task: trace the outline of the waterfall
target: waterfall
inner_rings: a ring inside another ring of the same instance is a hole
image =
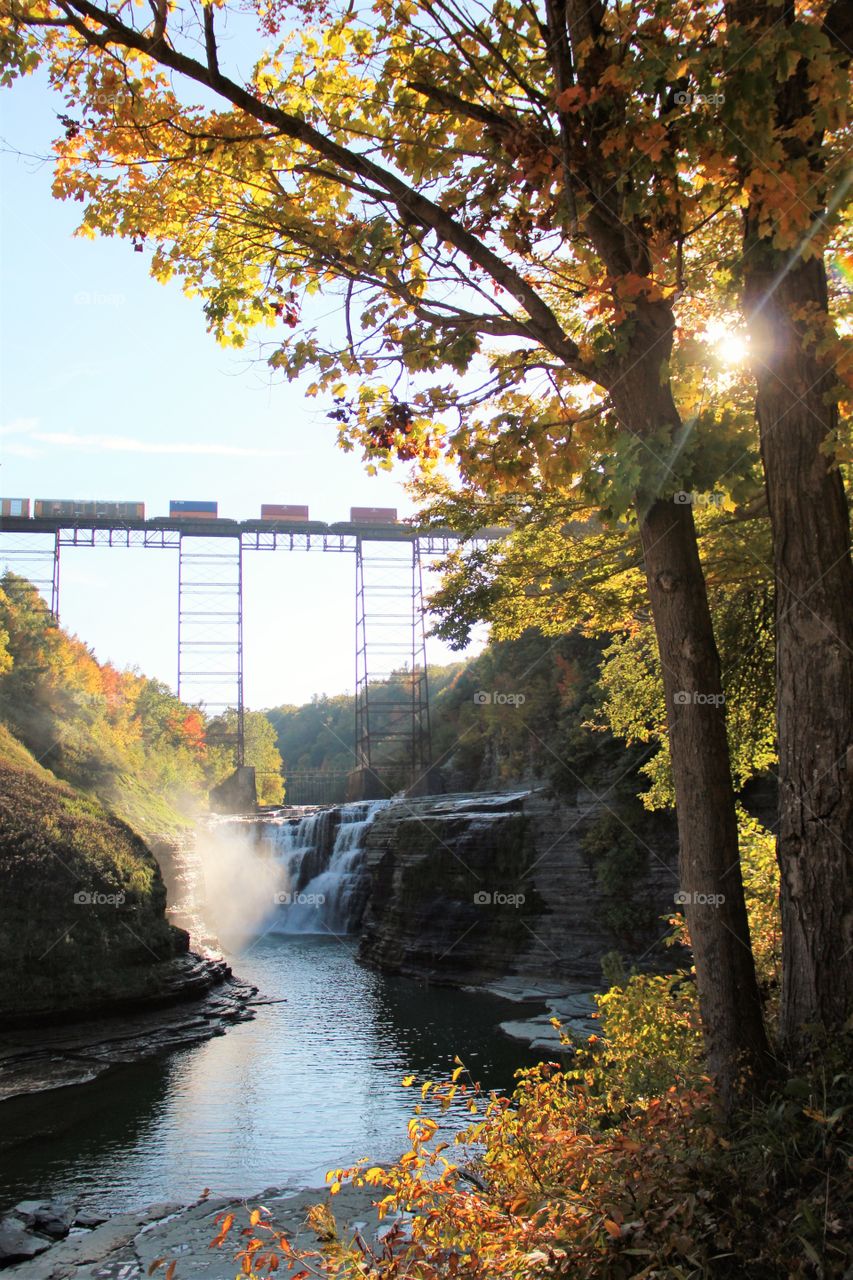
[[[359,802],[313,811],[300,818],[277,824],[266,834],[274,856],[282,865],[285,883],[282,891],[276,895],[278,918],[274,927],[276,932],[294,934],[340,934],[349,932],[353,925],[353,912],[363,864],[365,833],[378,811],[388,804],[388,800]]]

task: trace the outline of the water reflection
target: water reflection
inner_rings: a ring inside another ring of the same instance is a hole
[[[233,960],[235,970],[270,996],[286,997],[286,1003],[262,1007],[256,1019],[196,1048],[118,1072],[91,1086],[18,1101],[4,1107],[0,1159],[0,1206],[27,1196],[71,1194],[98,1208],[113,1211],[161,1199],[189,1200],[207,1186],[216,1194],[250,1195],[266,1187],[320,1183],[327,1169],[366,1156],[379,1161],[400,1153],[406,1146],[405,1124],[416,1096],[398,1085],[409,1070],[438,1079],[448,1074],[457,1053],[487,1087],[511,1088],[513,1070],[534,1060],[495,1030],[498,1021],[512,1016],[512,1007],[496,999],[379,975],[356,965],[350,943],[315,936],[262,939]],[[21,1146],[29,1130],[38,1139]]]

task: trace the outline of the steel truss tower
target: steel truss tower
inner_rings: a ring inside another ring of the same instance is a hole
[[[429,771],[431,748],[420,542],[397,543],[358,536],[356,548],[356,672],[355,727],[356,769],[362,772],[368,794],[387,795],[400,788],[416,785]]]
[[[430,784],[431,746],[425,644],[422,573],[432,557],[446,555],[460,540],[449,528],[416,532],[403,526],[310,525],[300,522],[259,528],[259,522],[211,521],[133,520],[3,517],[0,521],[0,564],[27,578],[42,595],[53,617],[59,620],[60,548],[139,547],[178,551],[178,694],[187,703],[199,703],[214,717],[233,709],[236,725],[223,738],[236,746],[238,765],[244,765],[244,740],[242,555],[244,551],[300,550],[356,554],[356,761],[359,778],[354,780],[359,799],[385,795],[402,787]],[[470,541],[480,546],[505,536],[504,529],[484,529]]]
[[[36,588],[48,606],[53,619],[58,622],[59,618],[60,550],[60,532],[57,528],[48,547],[43,535],[21,535],[3,540],[0,561],[0,572],[8,570],[25,579]]]
[[[235,730],[225,732],[215,740],[235,743],[238,768],[244,764],[242,544],[239,536],[212,539],[181,534],[179,544],[178,639],[178,697],[186,703],[201,703],[208,715],[224,717],[230,710],[236,714]]]

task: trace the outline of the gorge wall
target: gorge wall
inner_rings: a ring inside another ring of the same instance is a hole
[[[376,815],[365,837],[366,902],[361,922],[360,958],[368,964],[445,983],[480,982],[506,975],[585,982],[600,979],[602,956],[617,950],[625,964],[648,969],[667,968],[676,957],[662,942],[677,889],[677,837],[673,818],[643,813],[630,828],[594,796],[581,790],[571,804],[550,799],[543,790],[396,801]]]

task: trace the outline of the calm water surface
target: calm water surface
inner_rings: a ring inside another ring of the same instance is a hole
[[[115,1212],[159,1200],[191,1201],[206,1186],[215,1194],[252,1195],[265,1188],[322,1184],[326,1170],[366,1156],[376,1161],[391,1158],[407,1148],[406,1121],[420,1093],[400,1088],[401,1077],[409,1071],[433,1078],[447,1076],[457,1053],[487,1088],[511,1088],[514,1068],[531,1064],[535,1058],[497,1031],[497,1022],[521,1015],[505,1001],[382,975],[359,967],[348,944],[316,936],[280,936],[261,940],[231,960],[236,972],[269,996],[285,997],[287,1003],[261,1007],[255,1018],[200,1046],[108,1074],[103,1081],[11,1102],[0,1111],[0,1209],[21,1198],[68,1194],[95,1208]]]

